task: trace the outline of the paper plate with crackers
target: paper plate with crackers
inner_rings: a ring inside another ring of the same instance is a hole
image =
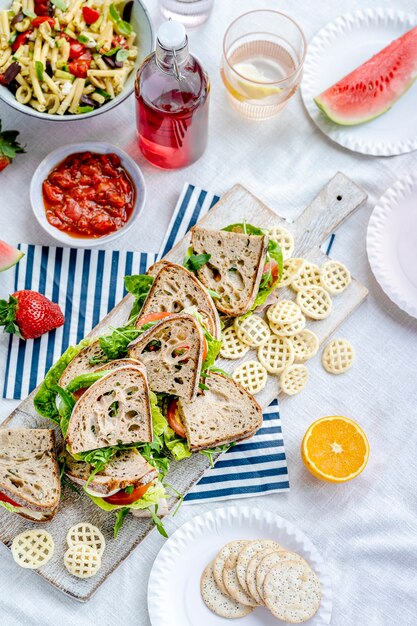
[[[331,623],[332,597],[330,580],[324,561],[315,547],[302,531],[286,520],[267,511],[246,507],[223,507],[196,517],[176,531],[162,548],[156,559],[150,576],[148,590],[148,607],[152,626],[169,626],[173,624],[214,626],[226,623],[225,619],[240,619],[245,626],[305,623],[311,625],[322,625]]]

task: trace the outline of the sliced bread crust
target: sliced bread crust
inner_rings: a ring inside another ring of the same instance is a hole
[[[53,429],[28,429],[24,428],[14,429],[0,428],[0,491],[26,509],[43,512],[46,517],[53,517],[59,504],[61,489],[58,466],[55,449],[55,435]]]
[[[64,388],[77,376],[94,371],[101,368],[101,364],[93,365],[89,361],[94,357],[105,358],[105,355],[100,346],[98,337],[87,346],[80,351],[69,363],[60,378],[59,385]]]
[[[174,314],[159,321],[130,344],[129,355],[141,361],[146,369],[148,383],[151,390],[158,393],[166,393],[178,396],[190,401],[195,397],[197,393],[201,369],[204,346],[204,336],[200,325],[191,314]]]
[[[206,287],[217,292],[220,297],[215,299],[215,305],[219,311],[234,317],[242,315],[249,311],[258,293],[259,287],[264,269],[269,240],[267,235],[262,236],[248,235],[241,233],[204,229],[196,226],[191,231],[191,243],[196,254],[210,254],[210,259],[198,272],[198,278]]]
[[[178,401],[178,409],[185,428],[190,449],[196,451],[201,449],[214,447],[235,441],[243,440],[255,434],[262,424],[262,409],[253,396],[246,391],[239,383],[221,374],[212,373],[204,382],[210,389],[202,391],[193,402]]]
[[[161,261],[149,268],[148,273],[156,277],[140,312],[140,317],[153,312],[167,312],[178,313],[190,307],[195,306],[201,315],[209,333],[219,339],[221,335],[221,325],[216,307],[206,288],[194,275],[181,265]]]
[[[121,450],[112,458],[103,471],[95,475],[94,479],[90,482],[89,487],[92,491],[103,494],[103,497],[117,489],[121,490],[131,485],[135,489],[140,486],[145,485],[157,478],[158,472],[141,455],[137,450],[132,448],[127,450]],[[74,483],[84,486],[90,475],[92,468],[88,463],[80,462],[75,461],[68,453],[66,456],[66,468],[65,473]]]
[[[130,365],[112,370],[89,387],[75,404],[69,423],[65,441],[71,454],[107,447],[119,443],[127,444],[153,441],[152,424],[148,385],[143,369]]]

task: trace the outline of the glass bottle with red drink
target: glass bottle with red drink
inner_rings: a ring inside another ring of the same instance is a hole
[[[158,31],[155,52],[147,57],[138,71],[135,84],[137,119],[137,127],[139,146],[145,157],[154,165],[164,169],[174,169],[188,166],[202,156],[207,145],[209,96],[210,87],[208,77],[198,60],[189,53],[188,40],[184,26],[180,23],[171,20],[162,24]]]

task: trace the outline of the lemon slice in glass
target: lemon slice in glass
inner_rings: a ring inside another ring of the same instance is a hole
[[[246,78],[238,78],[237,83],[247,98],[254,99],[256,100],[265,98],[269,96],[279,94],[282,90],[281,88],[273,84],[261,84],[268,80],[252,63],[242,63],[244,62],[235,64],[233,67],[236,72]],[[254,81],[260,84],[255,84],[249,81]]]

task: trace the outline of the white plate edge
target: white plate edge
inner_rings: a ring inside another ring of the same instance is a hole
[[[364,142],[348,135],[341,138],[334,136],[334,132],[340,131],[344,127],[338,128],[329,120],[323,117],[314,103],[313,98],[317,91],[313,89],[314,77],[313,72],[318,54],[327,48],[330,39],[334,39],[347,26],[351,27],[367,19],[388,21],[397,20],[401,23],[408,22],[410,28],[417,25],[417,15],[407,12],[390,8],[379,7],[374,9],[359,9],[342,15],[327,24],[316,33],[308,44],[308,48],[304,66],[303,78],[301,86],[301,94],[304,105],[309,115],[318,128],[332,141],[343,147],[352,151],[373,156],[392,156],[409,152],[417,149],[417,136],[406,141],[384,143],[380,142]]]
[[[417,307],[407,301],[407,297],[394,286],[390,280],[388,275],[384,272],[382,263],[384,252],[380,238],[381,234],[381,230],[384,226],[384,222],[389,214],[395,209],[401,199],[417,185],[417,174],[411,173],[399,179],[390,187],[383,194],[378,201],[373,210],[368,223],[366,239],[366,244],[368,259],[373,273],[377,281],[390,300],[410,315],[417,318]]]
[[[224,521],[244,518],[250,521],[254,519],[261,520],[265,523],[274,523],[281,532],[285,532],[296,540],[302,547],[304,552],[309,554],[316,563],[315,570],[321,582],[323,591],[321,606],[325,619],[321,624],[330,624],[332,612],[332,589],[330,576],[327,571],[325,561],[311,540],[293,523],[270,511],[252,507],[235,505],[215,509],[197,516],[185,523],[173,533],[157,554],[149,577],[147,598],[149,615],[152,626],[161,626],[169,623],[169,619],[165,616],[164,587],[161,583],[164,579],[165,563],[172,558],[173,554],[181,558],[181,543],[189,538],[193,538],[198,527],[204,527],[208,523],[216,524],[216,518],[221,517]]]

